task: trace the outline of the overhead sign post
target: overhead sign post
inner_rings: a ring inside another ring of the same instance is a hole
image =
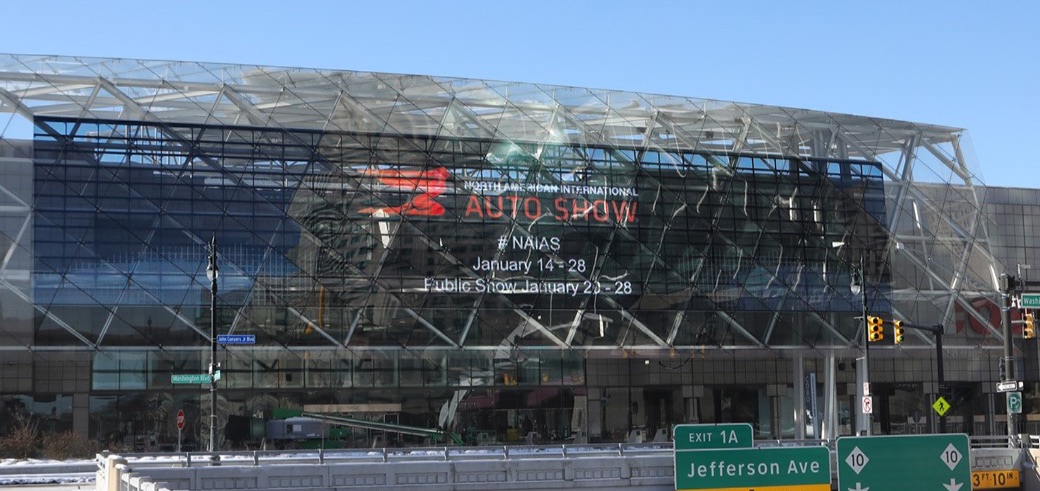
[[[838,489],[864,490],[868,488],[876,490],[905,489],[938,489],[970,491],[971,469],[968,438],[966,434],[935,434],[864,437],[843,437],[838,439],[837,448]]]

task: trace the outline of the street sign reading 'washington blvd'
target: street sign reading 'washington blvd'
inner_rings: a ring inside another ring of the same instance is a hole
[[[916,491],[923,490],[970,491],[971,469],[968,438],[966,434],[936,434],[932,435],[913,435],[858,437],[842,437],[838,439],[837,448],[838,490],[852,490]]]
[[[1040,294],[1022,293],[1020,300],[1020,307],[1025,308],[1040,308]]]
[[[208,374],[171,374],[171,384],[204,384],[212,382],[212,377]]]

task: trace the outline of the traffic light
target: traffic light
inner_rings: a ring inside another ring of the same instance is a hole
[[[1026,339],[1033,339],[1036,335],[1035,330],[1034,319],[1034,315],[1031,313],[1027,313],[1024,315],[1023,338]]]
[[[902,344],[904,338],[903,321],[899,320],[893,320],[894,332],[894,344]]]
[[[883,327],[884,321],[881,317],[875,316],[867,316],[868,330],[868,340],[871,342],[880,342],[884,337]]]

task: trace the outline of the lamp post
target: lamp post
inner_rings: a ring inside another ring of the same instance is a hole
[[[856,395],[858,404],[856,408],[856,434],[870,436],[872,429],[871,414],[864,411],[864,402],[869,395],[869,330],[867,296],[865,276],[865,261],[864,256],[861,252],[858,264],[851,265],[851,275],[850,290],[852,294],[860,296],[861,308],[861,315],[862,341],[864,353],[862,358],[856,360]],[[843,241],[835,241],[831,243],[831,248],[839,248],[847,244]]]
[[[864,412],[864,401],[870,396],[869,387],[869,345],[867,291],[866,292],[864,260],[861,255],[859,264],[853,266],[851,277],[850,290],[853,295],[859,295],[861,302],[861,316],[862,340],[864,353],[857,365],[857,390],[858,402],[856,426],[858,435],[870,435],[872,414]]]
[[[216,323],[216,302],[218,290],[217,285],[217,279],[219,275],[219,270],[217,266],[217,247],[214,235],[211,241],[209,249],[209,261],[206,270],[207,277],[210,281],[211,289],[210,318],[210,341],[211,353],[209,368],[209,373],[211,381],[210,393],[211,397],[210,404],[209,452],[216,452],[216,432],[217,416],[216,412],[217,390],[217,346]]]
[[[1004,336],[1003,371],[1000,375],[1001,382],[1013,381],[1017,378],[1013,348],[1013,333],[1011,327],[1011,318],[1012,298],[1020,286],[1020,279],[1014,275],[1000,274],[1001,312],[1002,326]],[[1007,416],[1007,427],[1009,446],[1017,446],[1018,420],[1017,414],[1013,413],[1009,410]],[[1010,398],[1010,393],[1004,395]]]

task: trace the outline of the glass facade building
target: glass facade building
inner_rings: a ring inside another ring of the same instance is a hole
[[[0,55],[0,106],[6,121],[0,149],[0,348],[5,352],[0,387],[6,425],[18,414],[33,414],[55,430],[73,429],[117,447],[164,448],[177,439],[175,412],[187,414],[186,442],[200,444],[208,430],[209,384],[177,384],[178,376],[207,373],[214,343],[221,375],[216,392],[221,445],[237,449],[260,440],[255,423],[302,411],[459,432],[467,443],[539,441],[623,441],[666,437],[670,425],[688,422],[748,422],[768,438],[832,438],[869,425],[877,434],[933,431],[940,420],[930,407],[941,396],[953,407],[943,423],[961,431],[999,434],[1003,409],[992,392],[1003,348],[997,277],[1033,256],[1028,235],[1038,192],[983,188],[963,129],[807,110],[649,94],[443,77],[182,62]],[[416,437],[356,427],[339,435],[343,445],[422,444]],[[1016,339],[1023,381],[1036,381],[1036,341]],[[861,415],[856,370],[869,380],[876,408],[870,421]],[[219,275],[215,312],[206,275],[211,241],[215,243]],[[935,336],[917,326],[943,326],[944,384],[939,384]],[[868,344],[864,313],[886,320],[885,338]],[[893,343],[892,320],[908,324],[903,342]]]

